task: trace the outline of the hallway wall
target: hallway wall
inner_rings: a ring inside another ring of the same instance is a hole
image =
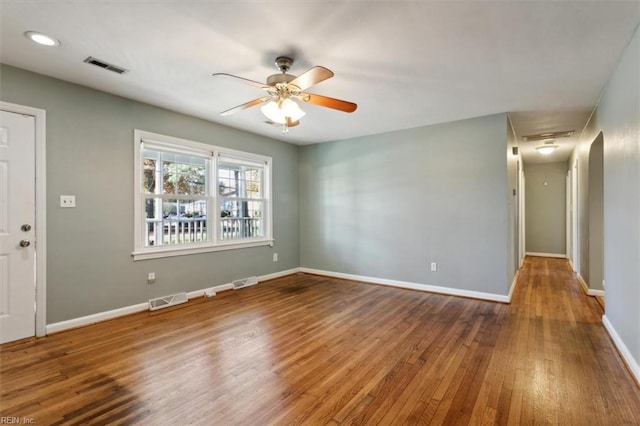
[[[604,146],[603,154],[604,162],[604,273],[606,300],[604,323],[634,375],[640,382],[640,290],[640,204],[640,77],[640,30],[637,29],[603,92],[601,99],[575,150],[571,161],[577,157],[582,164],[588,163],[589,147],[601,130],[603,132]],[[581,192],[582,206],[588,205],[585,201],[588,195]],[[587,175],[582,177],[581,182],[588,180]]]

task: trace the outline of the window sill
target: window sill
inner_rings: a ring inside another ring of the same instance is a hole
[[[259,240],[240,242],[233,242],[219,243],[215,245],[201,245],[177,248],[175,247],[147,249],[132,252],[133,261],[145,260],[194,254],[247,248],[263,246],[273,246],[273,239],[267,239],[265,240]]]

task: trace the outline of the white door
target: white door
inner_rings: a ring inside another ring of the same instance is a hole
[[[0,343],[11,341],[35,335],[35,178],[35,117],[0,110],[0,337]]]

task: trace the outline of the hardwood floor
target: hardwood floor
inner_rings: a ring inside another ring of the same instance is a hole
[[[27,417],[39,425],[58,424],[232,425],[329,424],[487,424],[514,425],[527,424],[606,425],[640,424],[640,390],[628,372],[601,324],[602,309],[595,299],[584,295],[565,260],[527,257],[511,305],[424,293],[309,275],[293,275],[237,291],[230,291],[168,310],[141,313],[39,339],[0,346],[0,416]]]

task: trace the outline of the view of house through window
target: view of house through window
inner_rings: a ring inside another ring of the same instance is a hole
[[[145,246],[182,244],[208,241],[207,226],[207,206],[211,197],[207,196],[207,177],[210,167],[211,159],[196,156],[159,151],[154,149],[143,149],[143,191],[145,195],[146,231]]]
[[[137,217],[139,232],[135,252],[167,252],[173,248],[182,250],[190,248],[227,247],[235,242],[240,243],[270,241],[269,189],[270,159],[249,153],[240,153],[194,142],[172,139],[171,143],[140,138],[140,150],[136,164],[136,175],[139,180],[139,189],[136,193]]]
[[[250,237],[264,237],[263,213],[265,201],[262,192],[263,166],[238,164],[229,159],[220,159],[217,169],[219,186],[221,223],[220,236],[222,240]]]

